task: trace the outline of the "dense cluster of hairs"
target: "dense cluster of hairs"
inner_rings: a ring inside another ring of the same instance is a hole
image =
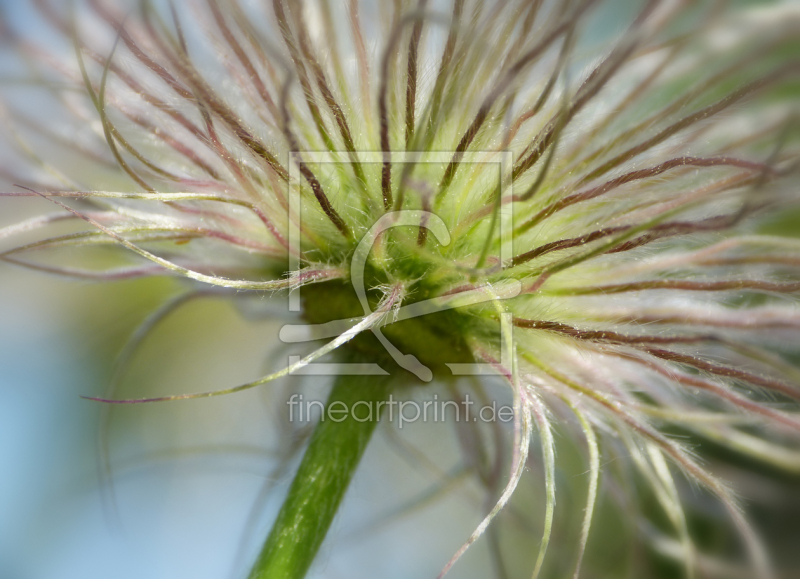
[[[242,290],[267,293],[351,278],[350,264],[360,240],[381,217],[411,211],[420,221],[377,236],[364,279],[376,310],[345,327],[329,344],[285,369],[250,383],[209,393],[172,395],[148,401],[184,399],[235,392],[274,380],[342,346],[359,334],[393,324],[392,311],[425,299],[460,316],[453,328],[475,359],[506,377],[515,401],[514,454],[507,485],[490,513],[444,570],[444,574],[508,501],[523,472],[533,431],[538,431],[547,488],[547,513],[534,577],[542,567],[553,523],[556,471],[553,417],[584,435],[591,479],[573,573],[578,574],[597,496],[602,454],[630,454],[675,527],[690,576],[698,561],[673,477],[678,472],[713,492],[728,509],[759,576],[769,576],[769,562],[727,486],[664,429],[674,425],[795,473],[800,471],[799,371],[787,360],[800,334],[800,241],[776,234],[776,216],[797,213],[798,131],[793,120],[800,73],[800,15],[790,2],[745,10],[721,2],[647,1],[623,6],[594,0],[559,1],[405,0],[390,2],[307,0],[138,2],[128,6],[93,0],[66,9],[48,0],[31,0],[43,20],[35,35],[6,25],[2,48],[19,60],[17,83],[2,85],[3,136],[10,147],[0,166],[5,197],[27,196],[55,211],[0,230],[0,239],[79,223],[84,227],[15,246],[0,253],[4,262],[93,281],[173,274],[194,281],[189,295],[211,286],[236,298]],[[130,255],[102,269],[36,259],[45,250],[115,244]],[[449,231],[449,244],[428,233],[427,215],[434,215]]]

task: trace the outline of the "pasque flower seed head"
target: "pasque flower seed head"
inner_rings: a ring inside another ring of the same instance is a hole
[[[2,87],[3,136],[13,151],[0,162],[5,197],[26,196],[51,212],[0,230],[3,240],[34,230],[41,240],[5,249],[0,258],[7,263],[94,281],[169,274],[235,298],[243,292],[291,292],[292,308],[327,344],[270,376],[213,392],[105,402],[140,403],[214,396],[265,385],[341,349],[357,353],[360,360],[412,385],[490,371],[505,378],[514,398],[513,459],[505,488],[486,518],[442,571],[444,575],[509,500],[523,473],[533,432],[538,432],[547,491],[543,538],[535,559],[534,577],[544,564],[554,521],[557,469],[553,426],[571,428],[587,447],[589,491],[584,503],[559,505],[584,521],[569,573],[578,576],[593,517],[602,460],[624,454],[649,483],[674,529],[690,577],[700,565],[673,477],[683,476],[716,494],[746,546],[752,576],[770,576],[769,559],[728,488],[671,431],[675,426],[775,466],[799,472],[798,370],[786,360],[799,337],[800,243],[775,228],[780,219],[798,219],[798,130],[795,116],[800,74],[800,14],[794,1],[745,8],[726,2],[479,1],[182,0],[173,2],[89,0],[67,7],[49,0],[32,0],[49,32],[3,27],[3,51],[22,67],[25,83]],[[42,249],[114,244],[136,260],[104,269],[40,261]],[[81,232],[52,236],[47,232],[64,219],[86,224]],[[303,328],[285,326],[281,338],[301,341]]]

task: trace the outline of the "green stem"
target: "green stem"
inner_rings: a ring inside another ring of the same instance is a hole
[[[261,552],[250,574],[250,579],[300,579],[305,576],[327,532],[379,419],[383,404],[379,404],[387,399],[390,389],[388,376],[338,376],[328,399],[325,413],[313,432],[310,442],[281,509]],[[346,408],[348,413],[337,412]]]

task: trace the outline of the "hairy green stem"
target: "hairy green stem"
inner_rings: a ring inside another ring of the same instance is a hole
[[[310,442],[281,509],[261,552],[250,574],[250,579],[302,579],[310,567],[333,519],[380,417],[382,407],[390,392],[389,376],[343,376],[337,377],[327,402],[325,413],[313,432]]]

